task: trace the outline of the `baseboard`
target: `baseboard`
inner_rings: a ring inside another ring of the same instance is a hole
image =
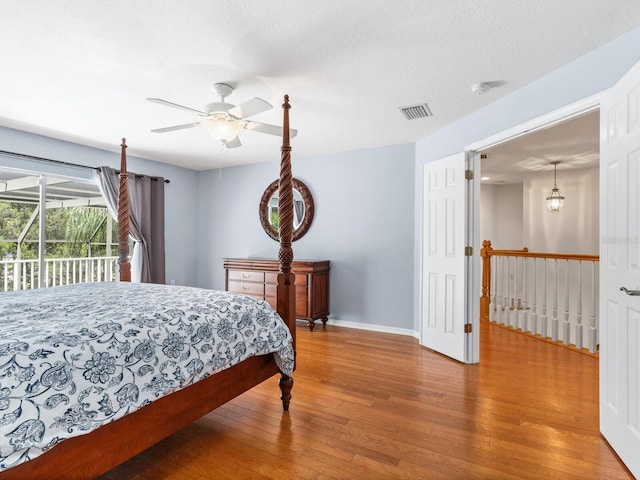
[[[380,325],[346,321],[330,318],[327,322],[328,325],[333,325],[347,328],[351,328],[372,331],[411,336],[419,339],[419,333],[410,329],[405,329]],[[316,329],[321,329],[321,325],[317,321]]]

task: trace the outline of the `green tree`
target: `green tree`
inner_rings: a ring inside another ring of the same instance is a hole
[[[106,209],[90,208],[70,208],[66,223],[66,229],[64,237],[66,241],[65,246],[65,256],[75,256],[84,257],[89,255],[89,249],[88,247],[90,243],[106,243],[106,237],[107,217],[108,213]],[[94,246],[91,252],[91,256],[104,255],[105,251],[105,246]]]
[[[105,256],[106,250],[107,209],[102,208],[76,207],[71,208],[47,209],[46,214],[46,258],[85,257],[90,254],[94,256]],[[34,211],[37,207],[33,204],[26,204],[0,201],[0,259],[10,256],[17,257],[17,241]],[[21,249],[21,258],[26,259],[38,258],[38,215],[25,236]],[[113,222],[112,238],[117,239],[117,223]]]

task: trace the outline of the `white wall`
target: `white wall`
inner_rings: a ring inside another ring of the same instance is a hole
[[[505,185],[481,185],[480,202],[481,240],[491,240],[493,249],[521,249],[523,246],[523,184],[507,184]]]
[[[524,244],[530,251],[539,252],[578,254],[598,254],[599,250],[599,168],[566,171],[558,170],[557,179],[558,187],[565,200],[561,211],[552,213],[547,210],[545,199],[550,192],[553,185],[553,177],[548,173],[536,173],[525,176],[524,187],[524,208],[523,212],[524,226]]]
[[[561,211],[552,213],[547,210],[545,200],[553,185],[553,178],[549,172],[541,173],[533,173],[525,175],[523,184],[515,185],[481,185],[481,240],[491,240],[493,249],[519,249],[526,247],[533,252],[589,254],[597,255],[599,250],[599,168],[559,171],[557,183],[561,193],[566,199]]]
[[[134,172],[154,176],[163,176],[171,181],[165,188],[165,230],[166,276],[167,282],[174,279],[176,284],[195,285],[197,258],[194,246],[197,242],[196,233],[197,216],[196,195],[197,172],[127,155],[128,169]],[[0,150],[59,160],[92,167],[105,166],[120,168],[120,139],[114,139],[114,151],[108,151],[63,141],[6,128],[0,127]],[[77,178],[92,178],[92,169],[61,166],[49,163],[11,158],[0,154],[0,166],[3,166]]]

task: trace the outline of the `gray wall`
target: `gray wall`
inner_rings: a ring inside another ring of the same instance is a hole
[[[195,236],[197,220],[195,213],[197,209],[196,200],[197,172],[127,155],[128,169],[137,173],[168,178],[172,182],[165,187],[165,223],[166,275],[167,281],[174,280],[176,284],[195,285],[197,260],[193,248],[185,248],[185,243],[192,246],[197,240]],[[6,128],[0,127],[0,150],[13,152],[90,166],[111,166],[119,169],[120,161],[120,139],[114,139],[114,152],[108,151],[63,141]],[[11,158],[0,154],[0,165],[3,166],[79,178],[92,178],[92,170],[80,168],[59,166],[54,164]]]
[[[380,327],[412,334],[413,210],[414,145],[404,145],[299,159],[295,158],[295,142],[292,147],[293,174],[310,188],[315,202],[315,215],[310,231],[293,245],[295,257],[301,259],[327,259],[331,261],[330,290],[331,314],[330,319]],[[278,246],[262,229],[258,216],[258,207],[263,191],[278,176],[279,162],[204,172],[198,178],[198,199],[200,223],[198,229],[199,246],[198,285],[218,289],[224,288],[223,257],[264,257],[277,258]]]
[[[464,152],[466,146],[484,139],[608,89],[614,84],[634,65],[640,60],[640,26],[580,58],[542,77],[536,81],[454,123],[430,136],[416,142],[416,174],[414,182],[416,192],[415,203],[416,207],[414,245],[415,268],[414,273],[414,329],[419,330],[419,276],[420,272],[419,257],[420,195],[419,186],[421,169],[423,164],[460,152]]]

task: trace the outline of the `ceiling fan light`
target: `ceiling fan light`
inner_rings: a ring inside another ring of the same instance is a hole
[[[209,118],[204,122],[203,126],[212,138],[222,143],[228,142],[236,138],[242,127],[241,125],[234,121],[220,118]]]

